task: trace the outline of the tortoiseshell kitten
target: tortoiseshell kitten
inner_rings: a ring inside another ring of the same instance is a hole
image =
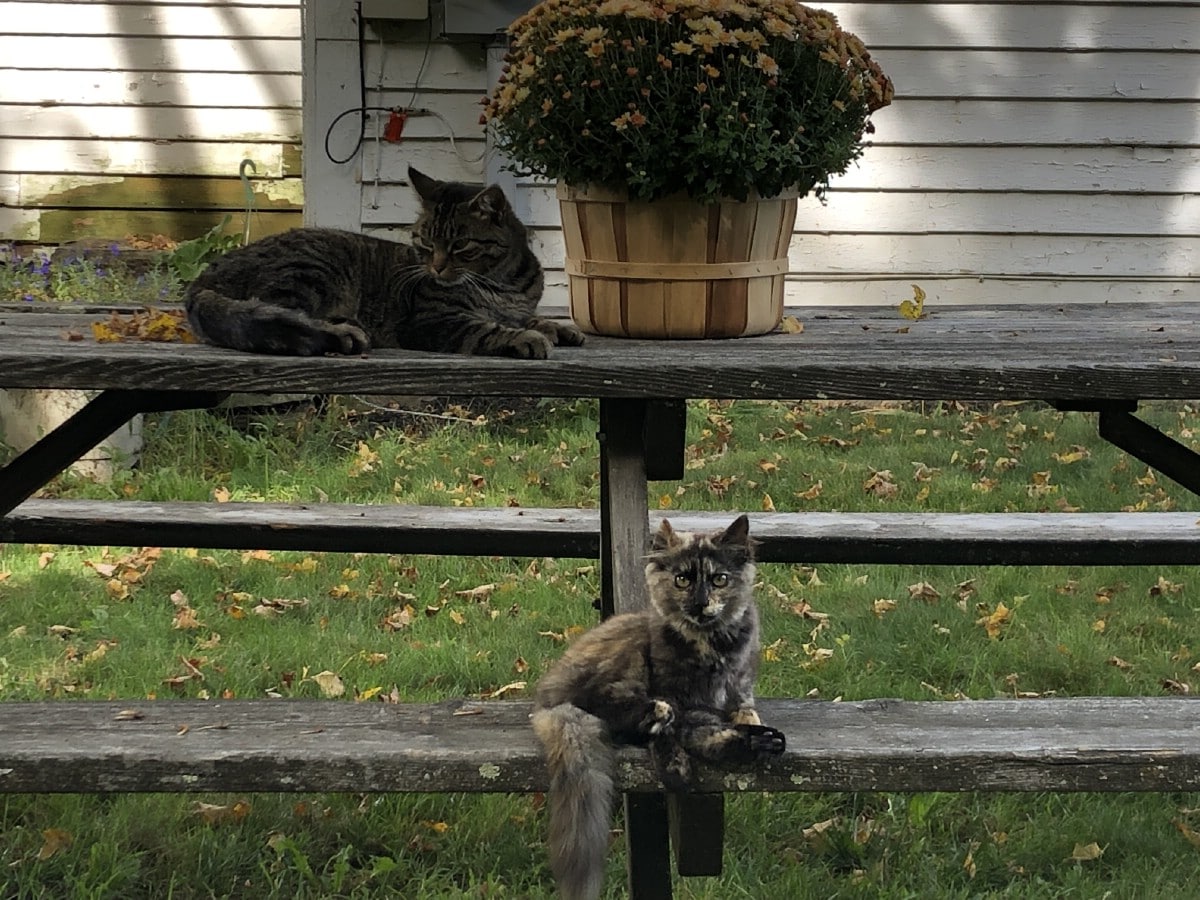
[[[409,180],[421,199],[422,211],[413,229],[411,245],[333,229],[299,228],[255,242],[219,258],[189,285],[184,296],[189,322],[196,335],[211,343],[244,351],[290,355],[357,354],[374,347],[546,359],[554,345],[581,345],[585,337],[573,324],[536,317],[535,310],[543,289],[543,271],[529,244],[527,233],[499,187],[437,181],[409,167]]]
[[[600,893],[612,811],[615,743],[648,745],[661,779],[670,790],[684,790],[690,781],[692,758],[718,763],[748,763],[779,755],[786,745],[783,733],[760,724],[754,705],[753,689],[760,653],[758,614],[752,596],[755,568],[747,518],[743,514],[726,529],[710,534],[680,534],[665,519],[655,536],[645,571],[651,607],[612,617],[579,637],[538,682],[532,725],[545,750],[550,777],[548,850],[560,895],[568,900],[594,900]]]

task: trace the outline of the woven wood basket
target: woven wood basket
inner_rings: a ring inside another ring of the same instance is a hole
[[[755,335],[771,331],[781,322],[789,246],[798,203],[795,194],[743,202],[727,201],[706,205],[683,198],[651,202],[628,202],[623,195],[600,189],[581,189],[560,183],[557,188],[564,233],[571,316],[584,332],[618,337],[675,339],[722,338]]]

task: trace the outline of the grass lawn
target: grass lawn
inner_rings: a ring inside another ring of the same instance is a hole
[[[506,692],[524,697],[573,632],[594,622],[599,575],[593,560],[432,557],[49,546],[0,546],[0,699],[321,696],[342,686],[344,702],[393,702]],[[765,619],[760,696],[936,699],[1159,694],[1200,688],[1200,587],[1192,570],[1168,567],[1055,568],[762,565],[758,597]],[[0,898],[551,898],[542,797],[380,794],[206,796],[0,796]],[[676,883],[681,898],[1200,898],[1200,795],[758,794],[729,797],[724,876]],[[966,407],[952,403],[907,408],[701,401],[690,404],[686,477],[651,485],[650,505],[669,509],[778,510],[1085,511],[1200,508],[1200,500],[1095,437],[1093,418],[1032,404]],[[60,496],[589,507],[598,503],[597,406],[592,400],[434,407],[435,416],[383,410],[351,398],[334,399],[320,412],[305,407],[283,414],[179,412],[150,417],[142,465],[106,486],[64,476],[48,490]],[[1200,447],[1200,406],[1173,404],[1145,408],[1143,415],[1191,447]],[[612,849],[606,897],[624,896],[622,843]]]

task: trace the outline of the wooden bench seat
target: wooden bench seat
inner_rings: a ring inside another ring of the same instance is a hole
[[[132,701],[6,702],[0,706],[0,793],[58,792],[267,791],[529,792],[546,790],[545,768],[528,722],[528,702],[453,700],[432,704],[396,704],[264,699],[223,701]],[[768,766],[745,772],[705,771],[698,787],[703,791],[1183,791],[1200,789],[1200,704],[1192,698],[1074,698],[965,701],[868,701],[762,700],[762,718],[787,733],[788,751]],[[620,751],[619,787],[632,793],[661,791],[642,750],[629,748]]]
[[[391,505],[228,503],[56,500],[29,500],[0,520],[0,543],[72,543],[85,533],[91,545],[160,546],[288,550],[598,558],[600,554],[600,516],[598,510],[560,509],[430,507]],[[764,562],[1062,565],[1200,564],[1200,513],[776,513],[754,513],[752,531],[762,543],[759,555]],[[665,514],[678,529],[715,529],[727,523],[729,512],[652,512],[651,527]]]

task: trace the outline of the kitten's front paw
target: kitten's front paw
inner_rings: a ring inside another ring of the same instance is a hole
[[[683,747],[668,740],[654,742],[650,747],[651,756],[657,775],[667,789],[673,792],[681,792],[689,789],[692,781],[692,768],[691,759]]]
[[[782,754],[786,748],[786,736],[782,731],[768,726],[758,725],[741,725],[738,730],[743,733],[748,749],[757,756],[776,756]]]
[[[735,711],[731,719],[732,723],[736,725],[761,725],[761,720],[753,707],[747,706],[739,709]]]
[[[642,722],[642,730],[649,735],[656,736],[670,733],[673,729],[673,725],[676,717],[675,710],[669,702],[662,700],[653,700]]]
[[[552,347],[551,340],[539,330],[527,329],[516,333],[506,347],[511,355],[523,359],[545,359],[549,357]]]

